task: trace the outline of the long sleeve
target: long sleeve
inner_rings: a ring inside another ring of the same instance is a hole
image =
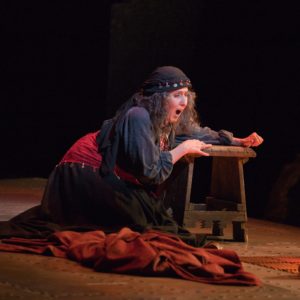
[[[149,114],[146,109],[139,107],[133,107],[127,112],[118,125],[116,129],[120,139],[117,160],[118,166],[129,172],[138,178],[141,182],[149,184],[159,184],[165,181],[169,176],[173,168],[172,159],[170,152],[160,150],[159,144],[156,143]]]
[[[218,145],[238,145],[234,142],[233,138],[233,134],[230,132],[225,130],[215,131],[211,129],[208,127],[202,127],[198,126],[193,128],[192,132],[189,134],[185,134],[177,135],[175,139],[175,145],[177,145],[184,141],[188,139],[197,139],[209,144]]]

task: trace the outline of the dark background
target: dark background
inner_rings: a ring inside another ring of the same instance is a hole
[[[282,184],[282,172],[297,161],[300,150],[299,127],[300,32],[299,28],[300,10],[295,1],[282,1],[276,4],[272,1],[220,1],[188,0],[76,1],[69,1],[6,1],[1,4],[1,20],[3,31],[1,41],[3,78],[1,92],[1,178],[34,177],[47,177],[54,166],[73,142],[85,133],[99,129],[104,119],[112,116],[116,108],[130,96],[145,78],[156,66],[173,65],[180,67],[188,74],[199,97],[197,104],[203,125],[218,130],[223,128],[234,132],[236,137],[243,137],[256,130],[266,141],[257,151],[257,158],[244,166],[249,216],[263,217],[269,204],[278,200],[274,194],[274,187]],[[299,175],[293,182],[292,202],[294,211],[300,210]]]

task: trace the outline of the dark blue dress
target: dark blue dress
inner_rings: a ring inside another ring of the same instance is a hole
[[[196,127],[190,135],[181,135],[176,138],[172,131],[167,142],[162,150],[161,143],[155,136],[148,111],[141,107],[132,107],[116,121],[112,119],[105,121],[98,135],[88,135],[73,145],[62,160],[50,174],[41,204],[15,217],[9,221],[0,223],[0,237],[14,236],[31,237],[45,237],[57,230],[72,230],[83,231],[100,229],[109,232],[113,232],[125,226],[138,231],[143,231],[152,228],[180,234],[185,232],[167,212],[163,202],[166,180],[171,178],[173,167],[172,158],[169,150],[177,144],[189,138],[198,139],[208,143],[217,144],[232,144],[232,134],[226,131],[217,132],[207,128]],[[88,141],[94,137],[95,141]]]

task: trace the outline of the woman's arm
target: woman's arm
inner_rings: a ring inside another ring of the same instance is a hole
[[[263,138],[255,132],[251,134],[245,138],[240,138],[234,137],[232,133],[228,131],[224,130],[216,131],[213,130],[208,127],[202,127],[198,126],[193,128],[191,133],[187,135],[182,135],[176,136],[175,140],[175,144],[177,145],[182,142],[189,139],[196,139],[210,144],[217,145],[225,145],[242,146],[246,147],[259,146],[263,142]]]
[[[191,129],[191,132],[188,134],[184,134],[176,135],[175,140],[175,144],[177,145],[182,142],[189,139],[195,139],[199,140],[208,144],[219,145],[234,145],[235,141],[233,139],[233,135],[231,132],[224,130],[217,131],[213,130],[208,127],[204,127],[196,126]]]
[[[170,151],[161,151],[158,143],[155,139],[149,114],[144,108],[138,107],[134,107],[127,112],[125,116],[116,127],[116,129],[120,138],[117,163],[121,168],[130,173],[144,183],[159,184],[166,180],[172,172],[173,166],[180,158],[187,154],[195,154],[208,156],[208,154],[202,151],[202,150],[211,146],[204,143],[198,140],[188,140],[182,143]]]
[[[133,175],[142,182],[150,184],[159,184],[163,182],[168,178],[172,171],[173,167],[172,157],[170,152],[160,150],[159,145],[155,140],[152,125],[148,111],[141,107],[132,107],[117,124],[116,129],[120,138],[117,160],[118,166]]]

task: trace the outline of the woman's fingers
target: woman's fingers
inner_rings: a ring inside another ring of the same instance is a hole
[[[209,153],[205,152],[200,150],[198,153],[199,155],[204,156],[209,156]]]
[[[204,142],[204,146],[203,144],[202,149],[206,149],[212,147],[212,144],[205,144]]]
[[[197,154],[204,156],[209,156],[209,153],[202,151],[203,150],[204,150],[211,147],[212,146],[211,144],[207,144],[203,142],[196,140],[195,139],[197,146]]]
[[[185,144],[188,150],[188,153],[192,154],[196,154],[208,156],[209,154],[203,151],[202,150],[206,149],[212,146],[211,144],[207,144],[201,141],[197,140],[188,140],[185,142]]]

